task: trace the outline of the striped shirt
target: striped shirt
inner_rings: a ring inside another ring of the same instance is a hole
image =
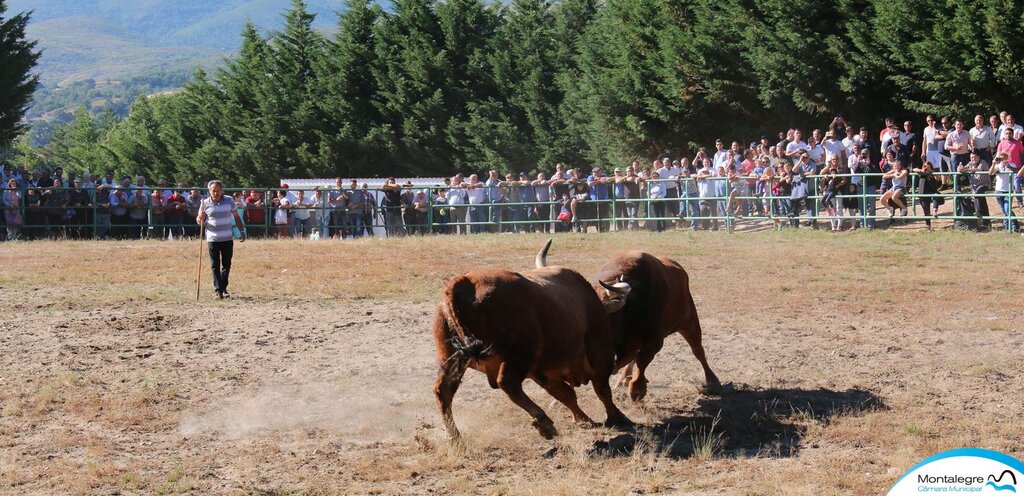
[[[201,208],[206,216],[206,241],[213,242],[229,241],[233,240],[232,224],[233,214],[238,210],[232,197],[228,195],[224,195],[219,203],[214,203],[211,198],[206,198],[202,200]]]

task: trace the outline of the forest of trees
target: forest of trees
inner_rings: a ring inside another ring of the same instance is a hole
[[[127,118],[82,112],[45,147],[34,149],[19,144],[25,162],[171,178],[196,184],[214,176],[239,185],[268,185],[283,177],[430,175],[495,168],[505,171],[547,170],[558,161],[574,165],[617,164],[666,152],[684,153],[717,137],[750,139],[793,126],[825,125],[836,113],[859,125],[878,127],[883,116],[916,117],[925,112],[966,117],[1014,107],[1024,100],[1024,6],[1019,2],[954,2],[915,0],[513,0],[507,3],[478,0],[394,0],[386,11],[368,0],[348,0],[330,39],[317,32],[302,0],[295,0],[282,29],[263,37],[254,25],[244,28],[240,52],[213,75],[198,70],[179,93],[136,99]]]

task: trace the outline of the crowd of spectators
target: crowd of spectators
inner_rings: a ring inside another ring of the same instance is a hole
[[[553,172],[506,174],[491,169],[484,178],[458,173],[439,184],[418,185],[389,178],[379,190],[338,178],[333,186],[304,191],[297,189],[247,190],[234,193],[251,237],[355,238],[383,234],[388,236],[493,232],[668,229],[671,223],[681,228],[718,230],[721,220],[763,217],[779,227],[807,225],[816,228],[823,219],[832,231],[877,227],[878,218],[888,214],[889,223],[900,222],[912,205],[921,206],[928,229],[947,199],[953,200],[953,218],[980,229],[991,226],[988,198],[995,198],[1008,229],[1017,230],[1012,203],[1023,208],[1024,162],[1024,128],[1006,112],[987,118],[976,116],[971,127],[959,120],[928,116],[920,134],[910,120],[901,125],[889,118],[881,129],[858,128],[838,116],[827,126],[805,135],[799,128],[780,132],[776,141],[763,137],[747,145],[717,140],[712,151],[701,147],[692,157],[660,155],[648,165],[635,161],[608,174],[600,166],[586,172],[557,163]],[[205,191],[161,180],[151,188],[142,176],[115,181],[112,170],[96,180],[87,172],[13,169],[8,163],[2,173],[4,220],[8,239],[52,237],[109,239],[170,238],[197,234],[194,219]],[[942,192],[957,189],[957,199]]]

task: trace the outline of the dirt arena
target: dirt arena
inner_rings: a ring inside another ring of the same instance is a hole
[[[701,394],[702,371],[681,337],[670,337],[649,370],[650,388],[645,405],[631,404],[620,388],[616,401],[639,426],[631,431],[574,428],[567,411],[531,383],[527,392],[552,415],[562,436],[546,442],[529,426],[528,417],[472,370],[455,398],[455,418],[468,442],[465,452],[447,448],[431,390],[436,368],[430,324],[441,281],[452,274],[483,267],[528,269],[545,238],[537,234],[413,238],[351,242],[252,241],[236,246],[230,301],[212,300],[208,270],[203,271],[202,302],[195,302],[197,242],[9,243],[0,246],[0,283],[7,316],[0,325],[0,493],[14,494],[880,494],[914,463],[935,452],[958,447],[985,447],[1023,458],[1019,419],[1024,415],[1019,260],[1023,239],[1003,233],[885,232],[842,234],[785,231],[741,234],[637,233],[556,236],[549,262],[590,273],[617,251],[636,248],[673,257],[689,271],[711,366],[727,386],[721,395]],[[580,388],[581,406],[597,420],[604,416],[591,388]]]

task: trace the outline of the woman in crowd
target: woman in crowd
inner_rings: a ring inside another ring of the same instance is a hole
[[[917,193],[924,196],[919,198],[918,202],[922,207],[925,216],[928,217],[934,215],[937,219],[939,206],[943,203],[943,199],[939,196],[939,189],[941,185],[941,180],[934,176],[933,164],[926,160],[921,167],[912,169],[912,172],[918,174]],[[928,230],[932,230],[931,219],[926,218],[925,221]]]
[[[2,199],[2,205],[4,208],[4,215],[7,234],[6,239],[11,242],[20,236],[20,230],[23,220],[21,209],[22,198],[18,190],[18,183],[16,179],[10,179],[7,183],[7,189],[3,192]]]
[[[272,201],[272,205],[274,209],[274,222],[276,229],[277,237],[281,239],[289,237],[289,229],[290,225],[289,214],[291,203],[288,198],[285,190],[278,190],[277,195]]]
[[[661,182],[659,172],[652,172],[648,185],[648,197],[650,200],[651,209],[656,231],[662,232],[666,229],[665,212],[665,205],[666,191],[665,184]]]
[[[820,178],[819,188],[822,193],[820,200],[821,206],[825,211],[830,223],[830,231],[834,233],[841,231],[841,221],[837,207],[837,196],[846,183],[846,179],[839,175],[840,171],[838,165],[838,157],[832,155],[820,173],[824,177]]]
[[[374,235],[374,228],[377,223],[376,221],[377,215],[377,203],[376,196],[368,190],[368,183],[363,183],[361,187],[364,193],[363,212],[363,226],[366,236],[371,237]]]
[[[884,173],[882,178],[891,181],[891,188],[886,191],[882,196],[880,200],[883,205],[888,207],[892,204],[895,208],[899,208],[905,217],[907,213],[907,207],[905,198],[907,190],[908,171],[904,167],[902,161],[898,160],[894,160],[890,171]],[[890,223],[895,212],[892,207],[890,207]]]
[[[997,200],[1003,216],[1007,218],[1013,216],[1012,207],[1012,199],[1011,194],[1013,177],[1016,172],[1014,165],[1009,160],[1007,152],[998,152],[991,165],[988,173],[994,177],[995,183],[994,192],[997,196]],[[1016,231],[1017,227],[1016,223],[1011,219],[1007,228],[1011,231]]]

